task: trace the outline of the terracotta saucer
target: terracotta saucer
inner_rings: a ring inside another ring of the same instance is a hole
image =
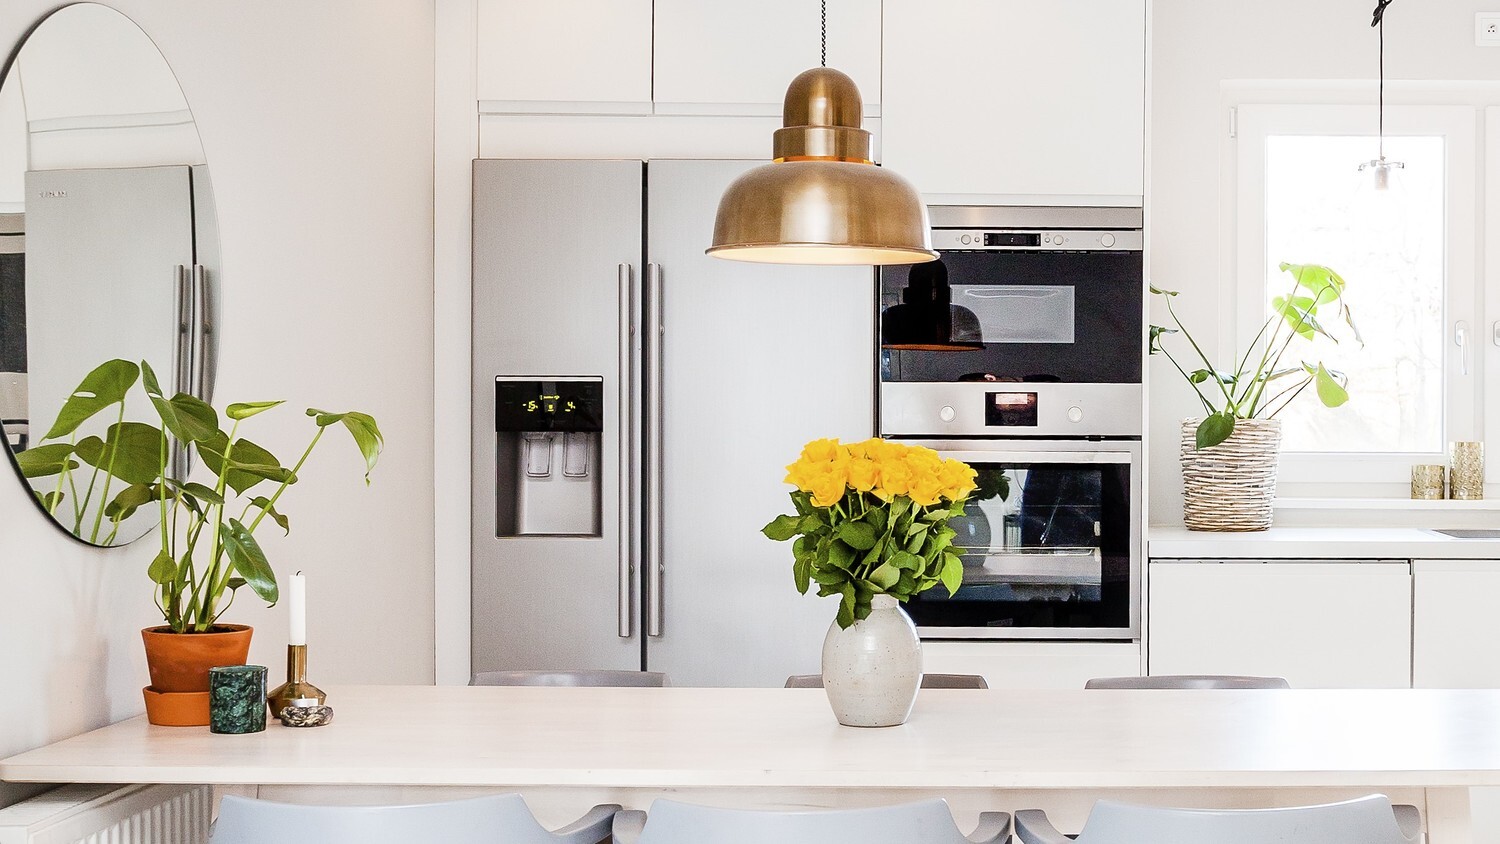
[[[149,723],[162,726],[207,726],[209,722],[209,705],[210,695],[209,691],[191,692],[161,692],[149,686],[143,688],[146,710]]]

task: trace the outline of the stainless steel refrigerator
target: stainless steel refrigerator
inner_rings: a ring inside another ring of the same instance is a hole
[[[790,507],[783,472],[806,441],[819,437],[864,438],[873,432],[875,301],[871,268],[773,266],[730,262],[705,256],[719,196],[733,179],[759,162],[663,160],[478,160],[474,172],[472,669],[476,670],[609,668],[666,671],[674,685],[780,685],[788,674],[814,672],[835,605],[794,591],[789,546],[763,538],[759,527]]]

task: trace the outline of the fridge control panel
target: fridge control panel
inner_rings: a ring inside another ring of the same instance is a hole
[[[602,432],[604,417],[603,379],[599,377],[534,379],[502,376],[495,379],[495,432]]]

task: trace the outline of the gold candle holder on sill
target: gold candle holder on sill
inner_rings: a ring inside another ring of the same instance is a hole
[[[287,682],[271,691],[267,696],[267,701],[272,717],[280,718],[283,711],[289,706],[305,707],[325,705],[327,695],[306,680],[307,645],[288,645]]]

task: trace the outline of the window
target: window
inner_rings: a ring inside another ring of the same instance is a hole
[[[1346,298],[1364,346],[1342,324],[1328,327],[1341,341],[1293,342],[1287,357],[1321,363],[1348,376],[1349,402],[1336,409],[1326,408],[1311,395],[1301,396],[1276,417],[1283,420],[1282,480],[1288,485],[1334,482],[1393,485],[1361,493],[1397,495],[1414,462],[1443,462],[1449,440],[1478,438],[1480,327],[1475,280],[1475,108],[1439,106],[1386,106],[1385,158],[1403,162],[1397,191],[1377,192],[1357,165],[1378,157],[1373,106],[1244,105],[1237,108],[1235,220],[1237,276],[1235,346],[1243,349],[1271,311],[1271,297],[1286,294],[1294,280],[1277,268],[1280,262],[1326,264],[1348,280]]]

